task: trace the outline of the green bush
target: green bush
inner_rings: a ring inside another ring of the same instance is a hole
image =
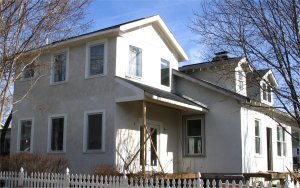
[[[21,167],[25,168],[24,169],[27,173],[36,172],[41,172],[60,173],[64,173],[69,164],[68,160],[62,157],[56,156],[52,156],[36,154],[20,153],[22,154],[15,154],[13,155],[0,158],[0,170],[3,171],[14,171],[19,172]]]

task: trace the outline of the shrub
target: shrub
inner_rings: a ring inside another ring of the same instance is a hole
[[[15,154],[13,155],[0,158],[0,170],[3,171],[19,171],[22,166],[27,173],[36,172],[41,172],[60,173],[64,173],[69,164],[68,160],[62,157],[56,156],[47,156],[38,154],[33,154],[23,153],[19,154]]]
[[[95,167],[92,172],[93,175],[104,176],[121,176],[122,174],[118,171],[116,167],[111,166],[107,165],[101,165],[96,167]]]

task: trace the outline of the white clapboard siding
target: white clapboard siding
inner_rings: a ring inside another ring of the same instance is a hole
[[[125,177],[99,176],[90,175],[74,174],[70,174],[67,168],[66,173],[62,174],[48,173],[40,173],[36,172],[34,173],[28,174],[21,168],[20,172],[0,172],[0,187],[37,188],[272,188],[272,182],[263,183],[249,182],[244,183],[241,181],[237,182],[235,181],[229,182],[228,180],[224,182],[215,180],[211,181],[207,180],[204,182],[201,178],[192,180],[188,179],[180,179],[176,181],[175,179],[170,180],[156,179],[143,179],[135,180],[131,178],[129,179]],[[286,180],[284,185],[280,185],[278,181],[276,188],[300,188],[299,183],[295,184],[290,180]]]

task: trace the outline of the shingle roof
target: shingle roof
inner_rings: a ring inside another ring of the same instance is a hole
[[[221,65],[238,63],[243,57],[233,57],[235,58],[231,58],[220,60],[212,61],[199,63],[190,65],[186,65],[179,68],[180,71],[183,71],[193,69],[206,68],[212,66],[216,66]]]
[[[206,105],[204,104],[198,104],[201,102],[194,102],[183,97],[175,93],[169,92],[156,88],[143,84],[132,81],[123,78],[117,77],[141,89],[148,93],[153,94],[151,95],[156,95],[156,96],[172,100],[186,104],[203,108],[208,109]]]
[[[246,80],[256,79],[260,79],[264,77],[270,70],[271,69],[264,69],[260,70],[256,70],[252,72],[247,73],[246,78],[248,79]]]
[[[78,38],[92,34],[100,32],[109,30],[118,28],[123,25],[135,22],[140,20],[147,19],[145,18],[142,18],[138,19],[130,21],[115,25],[104,28],[94,31],[87,33],[86,33],[72,37],[67,38],[57,41],[53,42],[48,45],[50,45],[58,43],[72,39]]]

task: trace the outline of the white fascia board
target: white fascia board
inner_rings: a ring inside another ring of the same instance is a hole
[[[239,67],[240,66],[243,64],[247,64],[250,71],[253,71],[254,70],[252,66],[247,60],[244,56],[238,63]]]
[[[187,108],[193,110],[195,110],[201,112],[207,112],[207,110],[203,108],[187,104],[176,101],[169,99],[161,97],[147,93],[146,95],[152,99],[155,100],[171,104],[177,106],[184,107],[182,108]]]
[[[178,61],[187,61],[188,59],[188,57],[173,35],[168,28],[159,15],[144,19],[134,22],[130,23],[120,26],[120,30],[123,32],[125,32],[139,27],[143,25],[146,25],[152,23],[157,23],[159,27],[163,33],[175,48],[174,48],[179,56],[178,57]]]
[[[270,70],[263,76],[263,80],[268,80],[268,76],[271,76],[271,78],[276,87],[278,86],[277,80],[276,80],[274,75],[272,71]]]

